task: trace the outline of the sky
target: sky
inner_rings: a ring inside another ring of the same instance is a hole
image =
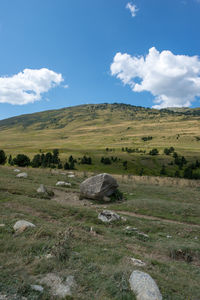
[[[199,37],[200,21],[200,0],[75,0],[0,0],[0,120],[17,115],[83,104],[98,103],[125,103],[139,106],[160,108],[171,107],[200,107],[200,41]]]

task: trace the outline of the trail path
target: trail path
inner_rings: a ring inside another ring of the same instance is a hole
[[[53,190],[55,196],[51,199],[59,203],[74,206],[78,206],[78,207],[82,206],[89,207],[95,209],[109,209],[109,203],[101,204],[97,204],[91,200],[87,200],[87,199],[80,200],[79,197],[78,193],[75,191],[67,191],[56,189]],[[187,226],[195,228],[200,228],[200,225],[189,223],[177,221],[176,220],[166,219],[149,215],[144,215],[133,212],[126,211],[114,210],[118,213],[127,216],[129,216],[144,219],[154,221],[161,221],[159,222],[174,224]]]

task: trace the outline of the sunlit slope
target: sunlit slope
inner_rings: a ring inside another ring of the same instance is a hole
[[[81,152],[83,151],[96,152],[104,150],[106,147],[113,148],[117,151],[124,147],[138,148],[148,150],[155,147],[161,150],[165,147],[174,146],[176,150],[189,155],[198,155],[200,148],[200,109],[194,109],[158,110],[122,104],[99,104],[95,105],[85,105],[25,115],[0,121],[0,148],[12,154],[21,152],[36,153],[40,149],[44,150],[58,148],[64,152]],[[152,136],[152,140],[144,142],[141,138],[147,136]]]

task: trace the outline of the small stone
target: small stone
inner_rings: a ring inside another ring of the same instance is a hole
[[[133,271],[130,277],[129,281],[131,289],[134,293],[136,295],[136,299],[139,300],[162,300],[162,296],[156,283],[149,274],[139,271]]]
[[[138,229],[134,227],[128,226],[125,228],[125,230],[130,231],[137,231]]]
[[[132,258],[130,258],[134,265],[136,266],[140,266],[141,267],[146,266],[146,263],[145,263],[138,259]]]
[[[71,187],[71,183],[70,183],[63,181],[58,181],[56,184],[56,186],[66,186]]]
[[[19,220],[21,221],[17,221],[13,227],[15,231],[23,231],[27,229],[29,227],[35,227],[35,225],[29,222],[24,220]]]
[[[46,254],[45,257],[47,259],[53,258],[53,255],[49,253],[50,254]]]
[[[172,238],[172,236],[170,235],[165,236],[168,238]]]
[[[76,176],[73,174],[68,175],[69,178],[74,178]]]
[[[42,293],[44,289],[41,285],[31,285],[31,289]]]
[[[20,173],[16,175],[16,177],[21,178],[27,178],[28,176],[29,175],[25,172],[21,173]]]
[[[20,172],[20,170],[19,169],[15,169],[12,171],[16,172]]]
[[[5,224],[0,224],[0,227],[5,227]]]
[[[109,223],[110,222],[119,220],[122,218],[119,215],[114,212],[107,210],[102,211],[104,212],[99,213],[98,218],[99,219],[103,222]]]
[[[42,184],[41,184],[39,188],[37,190],[38,193],[46,193],[47,191],[46,187]]]

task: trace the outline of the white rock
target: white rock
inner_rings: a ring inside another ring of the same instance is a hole
[[[58,181],[56,184],[56,186],[69,186],[70,188],[71,185],[72,184],[64,181]]]
[[[41,184],[39,188],[37,190],[38,193],[46,193],[47,191],[46,187],[42,184]]]
[[[165,236],[168,238],[172,238],[172,236],[170,235]]]
[[[44,289],[41,285],[31,285],[31,289],[42,293]]]
[[[51,288],[51,291],[52,295],[63,298],[67,296],[71,296],[72,295],[72,291],[71,290],[76,284],[73,276],[68,276],[66,280],[63,283],[59,276],[53,273],[48,273],[40,282],[44,284],[45,284]]]
[[[5,224],[0,224],[0,227],[5,227]]]
[[[20,170],[19,169],[15,169],[12,171],[16,172],[20,172]]]
[[[73,174],[68,175],[69,178],[74,178],[76,176]]]
[[[162,300],[162,296],[157,285],[150,275],[146,273],[139,271],[133,271],[130,277],[129,281],[131,289],[134,293],[136,295],[136,299],[139,300]]]
[[[137,231],[138,229],[134,227],[128,226],[125,228],[125,230],[130,231]]]
[[[29,175],[25,172],[21,173],[20,173],[16,175],[16,177],[21,178],[27,178],[28,176]]]
[[[103,210],[103,212],[99,213],[98,218],[99,219],[103,222],[109,223],[110,222],[119,220],[122,218],[119,215],[114,212],[107,210]]]
[[[46,254],[45,257],[47,259],[53,258],[53,256],[50,252],[49,254]]]
[[[133,263],[133,265],[142,267],[147,265],[145,264],[147,263],[145,263],[138,259],[132,258],[130,258]]]
[[[19,220],[21,221],[17,221],[13,227],[15,231],[17,231],[23,229],[25,230],[26,228],[31,227],[35,227],[35,225],[29,222],[24,220]]]

